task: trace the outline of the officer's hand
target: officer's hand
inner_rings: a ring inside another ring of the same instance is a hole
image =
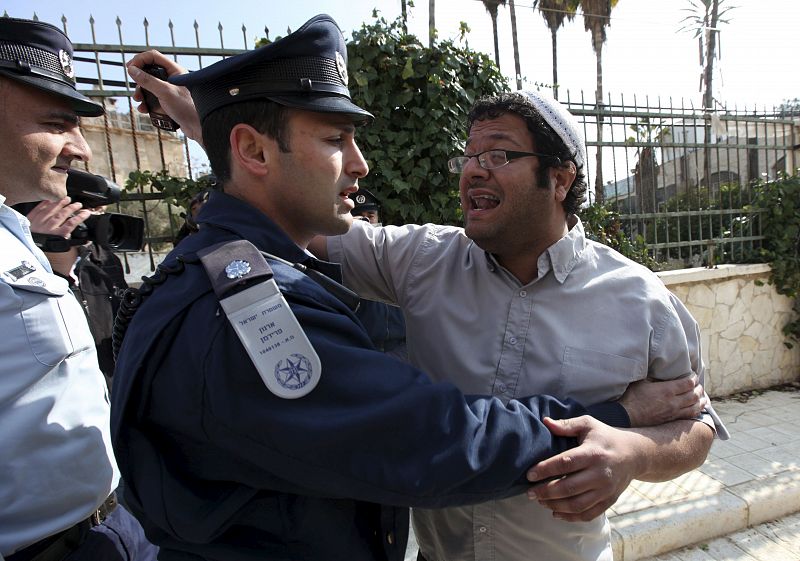
[[[185,69],[172,60],[156,50],[150,50],[136,55],[126,64],[128,73],[137,84],[133,99],[142,103],[138,107],[138,111],[142,113],[149,113],[149,109],[145,103],[142,88],[146,89],[157,97],[162,108],[170,117],[180,125],[186,136],[196,141],[202,145],[202,135],[200,121],[190,94],[187,88],[170,84],[145,72],[141,68],[148,64],[156,64],[165,68],[168,76],[188,73]]]
[[[568,521],[589,521],[601,515],[608,508],[614,504],[640,470],[640,459],[636,452],[638,435],[611,427],[589,416],[556,421],[546,417],[545,424],[554,435],[578,438],[580,446],[538,463],[529,470],[527,477],[530,482],[541,482],[528,490],[528,497],[532,500],[538,500],[541,505],[553,511],[553,517]],[[540,481],[557,478],[551,481]]]
[[[31,232],[42,234],[60,236],[64,238],[70,238],[71,232],[91,215],[90,211],[82,208],[81,203],[70,203],[70,198],[66,197],[58,201],[42,201],[28,213],[27,217],[30,222]]]
[[[709,403],[708,397],[705,393],[697,375],[693,373],[688,376],[673,380],[652,382],[647,379],[630,384],[620,400],[620,404],[625,408],[630,418],[632,427],[640,427],[660,425],[675,420],[696,418]]]

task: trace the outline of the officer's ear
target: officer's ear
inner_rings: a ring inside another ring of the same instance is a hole
[[[276,141],[259,132],[250,125],[240,123],[234,126],[229,137],[231,149],[231,165],[241,167],[248,173],[258,176],[263,176],[267,175],[271,159],[271,153],[277,149]]]

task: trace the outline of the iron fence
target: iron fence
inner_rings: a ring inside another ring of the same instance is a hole
[[[602,107],[583,95],[572,95],[562,89],[562,99],[582,125],[590,154],[585,171],[591,192],[620,214],[623,230],[632,237],[642,236],[655,258],[668,266],[698,265],[719,259],[729,261],[746,259],[762,241],[758,209],[750,208],[755,183],[795,172],[799,163],[796,123],[776,109],[722,108],[711,114],[681,100],[608,96]],[[254,47],[257,36],[270,37],[267,26],[249,38],[246,26],[241,26],[241,48],[226,47],[223,26],[219,24],[209,45],[202,45],[199,25],[194,22],[193,46],[180,46],[171,20],[154,45],[147,19],[134,31],[140,42],[128,42],[122,22],[116,18],[116,41],[98,41],[96,21],[90,17],[88,33],[70,37],[75,43],[75,63],[78,83],[86,95],[102,100],[108,111],[102,117],[82,119],[82,128],[95,155],[85,167],[123,185],[131,172],[167,170],[172,176],[194,178],[208,170],[203,151],[179,133],[168,133],[152,127],[147,117],[136,112],[132,98],[134,87],[123,67],[133,54],[156,48],[189,69],[196,69]],[[182,220],[177,209],[163,201],[163,193],[142,187],[124,195],[124,211],[144,217],[151,268],[153,250],[171,242]],[[70,35],[67,18],[61,18],[62,28]]]

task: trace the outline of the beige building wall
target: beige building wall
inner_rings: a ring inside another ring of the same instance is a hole
[[[159,171],[166,168],[172,176],[187,177],[188,168],[184,141],[178,134],[162,131],[158,132],[150,123],[147,115],[135,114],[135,143],[129,115],[109,109],[106,117],[85,118],[81,119],[81,129],[94,154],[89,164],[89,172],[102,175],[123,187],[131,171],[139,170]],[[109,154],[113,154],[113,172],[112,169],[112,158]]]

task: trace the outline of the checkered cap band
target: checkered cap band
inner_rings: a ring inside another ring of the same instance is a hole
[[[32,70],[37,71],[43,70],[48,73],[61,80],[64,80],[74,85],[76,81],[65,74],[64,69],[59,59],[58,55],[52,52],[30,46],[0,41],[0,61],[5,61],[15,63],[19,61],[26,63],[31,66]]]
[[[562,140],[569,150],[576,153],[575,162],[578,169],[586,165],[586,149],[583,135],[576,119],[563,104],[553,98],[536,91],[522,91],[518,93],[524,96],[533,106],[545,121],[549,124]]]

